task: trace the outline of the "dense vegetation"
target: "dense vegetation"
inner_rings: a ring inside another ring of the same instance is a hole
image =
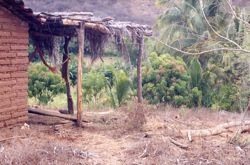
[[[149,38],[145,38],[148,55],[144,60],[142,69],[143,91],[143,97],[152,104],[169,104],[177,107],[181,106],[194,107],[204,106],[217,110],[221,109],[231,111],[243,111],[247,105],[250,94],[249,84],[250,86],[249,55],[245,52],[249,47],[249,27],[233,15],[228,9],[228,5],[226,2],[209,0],[202,4],[195,0],[187,0],[179,1],[178,6],[174,0],[158,0],[158,6],[167,5],[167,11],[160,15],[155,27],[160,42],[156,42]],[[92,103],[104,106],[111,106],[116,108],[122,105],[129,99],[136,96],[136,65],[137,49],[131,43],[127,43],[128,48],[132,65],[129,66],[120,62],[96,67],[84,66],[83,83],[83,101],[89,105]],[[40,65],[33,65],[30,71],[29,96],[35,97],[45,104],[57,94],[64,91],[61,88],[61,80],[55,75],[48,74],[46,69],[42,69]],[[69,48],[72,53],[70,69],[70,77],[72,86],[76,85],[76,61],[74,57],[77,52],[76,44],[72,41]],[[120,56],[118,52],[114,50],[114,45],[105,50],[107,56]],[[236,8],[237,15],[248,15],[247,11]],[[38,79],[38,75],[46,74],[46,79]],[[231,51],[233,48],[241,51]],[[57,89],[53,88],[56,83]],[[132,71],[130,66],[133,66]]]
[[[60,75],[61,74],[55,74],[50,71],[49,70],[47,67],[42,64],[35,64],[30,66],[29,71],[28,93],[29,97],[33,97],[38,100],[38,103],[41,104],[48,104],[49,101],[53,101],[53,98],[57,95],[61,93],[65,92],[65,84],[62,79]]]

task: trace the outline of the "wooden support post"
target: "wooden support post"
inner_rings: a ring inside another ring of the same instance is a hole
[[[65,52],[63,56],[63,62],[66,61],[62,66],[62,78],[65,80],[66,84],[67,97],[68,111],[69,114],[74,114],[73,101],[70,88],[69,73],[69,67],[68,69],[69,61],[69,56],[68,45],[71,39],[70,37],[65,37],[64,52]]]
[[[82,126],[82,64],[84,52],[84,41],[85,29],[85,25],[83,21],[82,23],[81,21],[80,26],[77,30],[78,44],[79,49],[78,60],[78,66],[77,83],[77,126],[80,127]]]
[[[138,103],[141,104],[143,99],[142,96],[142,74],[141,76],[142,60],[143,51],[144,41],[144,36],[141,34],[142,35],[138,36],[137,41],[139,49],[138,55],[137,68],[137,91]]]

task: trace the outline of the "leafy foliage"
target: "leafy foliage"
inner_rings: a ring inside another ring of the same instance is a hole
[[[189,71],[191,77],[191,81],[192,87],[198,87],[200,85],[202,77],[202,72],[201,65],[197,58],[195,58],[191,61]]]
[[[233,12],[229,10],[229,7],[226,1],[219,1],[209,0],[200,2],[195,0],[184,0],[180,1],[170,0],[158,0],[158,5],[163,6],[163,5],[167,6],[165,12],[159,16],[156,28],[160,33],[161,40],[166,43],[180,50],[188,51],[189,53],[220,48],[236,48],[237,44],[244,48],[249,48],[249,29],[245,26],[243,22],[236,19]],[[250,56],[239,52],[217,51],[212,51],[209,53],[205,53],[196,58],[188,56],[183,57],[189,69],[190,81],[190,85],[192,93],[193,106],[197,106],[216,107],[217,109],[234,110],[244,109],[250,93],[247,87],[249,83],[249,64],[246,64]],[[156,44],[157,51],[171,53],[177,57],[182,54],[167,48],[162,44]],[[244,20],[247,21],[246,15],[250,12],[246,10],[242,10],[235,6],[235,14],[239,16]],[[232,90],[228,91],[231,86]],[[227,42],[230,40],[234,42]]]
[[[49,101],[53,101],[53,99],[57,94],[66,92],[65,91],[65,84],[60,75],[61,74],[55,74],[50,71],[49,70],[47,67],[42,64],[38,63],[39,64],[34,64],[30,66],[29,71],[28,91],[29,97],[33,97],[37,99],[39,102],[39,104],[48,104]]]
[[[118,63],[111,65],[106,65],[95,68],[93,68],[90,72],[86,73],[83,75],[84,79],[82,84],[83,92],[83,100],[89,103],[93,101],[96,103],[110,104],[115,108],[120,107],[129,97],[129,92],[131,88],[131,83],[129,79],[128,73],[127,73],[125,68]]]
[[[159,56],[155,53],[151,53],[149,57],[149,61],[145,63],[142,68],[143,88],[143,97],[153,104],[158,103],[165,102],[170,103],[178,107],[182,105],[193,106],[191,105],[196,105],[200,104],[200,92],[196,89],[189,91],[189,81],[190,79],[187,72],[185,64],[181,58],[176,59],[172,56],[168,54],[163,54]]]
[[[106,84],[106,79],[103,74],[99,73],[95,71],[92,71],[88,73],[83,75],[83,84],[82,82],[83,97],[84,101],[88,102],[88,103],[92,101],[94,98],[94,102],[97,103],[98,103],[100,99],[102,94],[104,91]]]
[[[104,73],[107,79],[107,90],[108,90],[111,103],[114,108],[119,107],[123,104],[125,103],[125,102],[129,97],[130,92],[131,88],[131,82],[126,68],[119,64],[121,63],[117,63],[112,66],[112,65],[105,66],[107,67],[104,69],[105,73]]]
[[[233,84],[229,84],[227,85],[223,85],[219,88],[217,93],[216,94],[213,98],[214,104],[213,103],[212,107],[216,107],[218,109],[222,109],[230,111],[239,111],[239,107],[237,103],[238,103],[238,94],[236,86],[232,85]]]

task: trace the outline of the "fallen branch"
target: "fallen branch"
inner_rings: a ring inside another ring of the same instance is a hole
[[[9,140],[19,138],[27,138],[24,136],[14,136],[16,137],[11,137],[3,139],[0,139],[0,142],[8,141]]]
[[[177,146],[183,148],[183,149],[187,149],[188,147],[188,145],[184,144],[182,144],[178,142],[171,138],[169,138],[170,142],[171,142]]]
[[[144,150],[140,156],[138,157],[140,158],[144,158],[148,156],[149,155],[148,152],[148,146],[149,144],[147,142]]]
[[[208,136],[217,135],[228,131],[229,128],[236,127],[241,125],[244,124],[244,126],[245,126],[243,130],[245,130],[250,129],[250,121],[234,121],[232,122],[221,124],[215,127],[206,129],[196,130],[180,130],[180,132],[182,135],[183,136],[190,136],[194,137],[201,136]]]
[[[62,114],[55,112],[47,111],[43,110],[39,110],[30,108],[28,108],[28,112],[31,113],[35,114],[48,116],[57,117],[69,120],[76,122],[77,120],[77,119],[76,115]],[[89,122],[88,120],[84,119],[82,119],[82,122]]]

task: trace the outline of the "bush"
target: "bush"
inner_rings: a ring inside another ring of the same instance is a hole
[[[84,74],[83,77],[84,78],[82,83],[83,97],[84,101],[88,102],[89,103],[92,101],[96,102],[94,103],[99,103],[99,101],[103,92],[103,94],[105,93],[106,79],[102,73],[99,73],[95,71],[91,71],[91,72]]]
[[[131,88],[131,82],[129,78],[128,69],[127,67],[118,62],[114,63],[116,64],[103,66],[102,67],[98,69],[98,70],[104,74],[107,80],[106,83],[108,92],[107,95],[111,104],[114,108],[120,107],[121,105],[125,103],[126,100],[130,97],[131,93],[130,94]]]
[[[124,65],[123,67],[120,63],[116,63],[112,65],[105,65],[94,69],[88,73],[85,73],[83,76],[84,78],[82,86],[83,88],[83,99],[87,102],[89,103],[94,101],[95,103],[100,104],[100,103],[113,106],[115,108],[120,107],[128,99],[130,95],[131,83],[129,79],[128,72],[126,72]]]
[[[78,67],[78,63],[77,58],[75,54],[71,54],[70,60],[69,63],[69,77],[71,81],[71,85],[73,86],[77,84],[77,77]],[[86,73],[90,72],[91,68],[86,66],[86,62],[83,61],[83,74]]]
[[[152,104],[166,102],[170,103],[178,107],[182,105],[186,105],[191,106],[195,105],[196,106],[200,105],[200,96],[201,92],[197,89],[190,90],[188,85],[190,78],[186,69],[185,63],[180,59],[182,58],[176,59],[172,56],[168,54],[164,54],[159,56],[155,53],[151,53],[149,57],[149,61],[143,64],[142,70],[143,96],[146,99]]]
[[[30,98],[33,97],[38,100],[39,104],[48,104],[49,101],[53,101],[53,98],[60,93],[64,93],[66,89],[65,88],[65,84],[60,75],[61,74],[55,74],[50,71],[49,70],[47,67],[42,64],[38,63],[40,64],[34,64],[30,66],[29,71],[28,91],[28,93]]]
[[[237,91],[237,87],[231,84],[226,84],[228,85],[224,85],[220,86],[218,90],[213,97],[213,103],[212,107],[216,107],[218,109],[222,110],[235,111],[239,111],[239,99],[238,101],[239,95]]]

